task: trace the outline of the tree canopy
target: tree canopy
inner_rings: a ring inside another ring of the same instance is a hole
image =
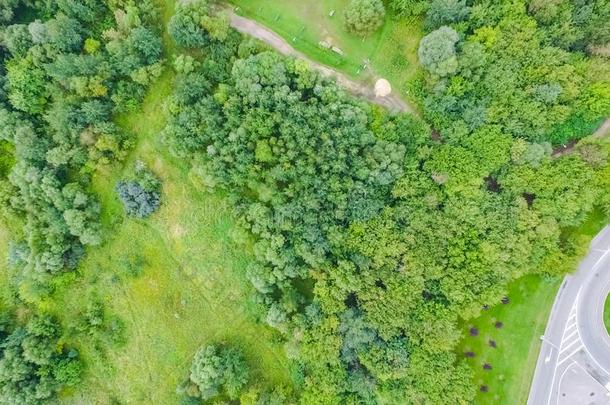
[[[383,25],[385,14],[385,10],[383,2],[380,0],[351,0],[345,11],[344,20],[345,26],[348,31],[356,35],[365,36],[374,32]]]
[[[433,30],[420,41],[419,59],[429,72],[422,84],[430,87],[425,113],[440,134],[435,141],[430,127],[420,119],[404,114],[394,115],[351,98],[335,84],[319,76],[302,61],[284,58],[251,45],[249,41],[231,32],[224,38],[209,38],[199,58],[183,55],[176,60],[177,82],[170,106],[171,115],[164,137],[176,155],[193,157],[204,170],[207,184],[227,190],[244,225],[255,237],[256,260],[246,272],[267,312],[264,322],[282,333],[288,351],[300,367],[302,403],[470,403],[475,393],[469,367],[453,353],[461,336],[457,321],[479,315],[482,306],[500,301],[509,282],[527,273],[562,274],[572,268],[583,248],[582,240],[565,239],[564,228],[579,225],[604,194],[598,186],[602,167],[607,167],[603,146],[594,143],[590,150],[553,158],[550,129],[569,117],[567,106],[577,112],[579,95],[587,90],[586,79],[573,78],[578,69],[565,50],[547,49],[557,60],[532,56],[517,50],[512,41],[531,28],[508,6],[488,6],[489,17],[480,5],[467,6],[464,2],[440,1],[430,5],[429,26]],[[511,78],[531,65],[542,68],[537,82],[518,84]],[[507,105],[515,100],[489,86],[503,80],[513,80],[500,90],[516,94],[521,90],[526,104]],[[552,116],[543,124],[528,115],[529,102]],[[528,44],[536,49],[546,49],[542,41]],[[205,36],[206,27],[198,26],[195,35]]]

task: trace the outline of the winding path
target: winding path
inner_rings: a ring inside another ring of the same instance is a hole
[[[364,98],[371,102],[396,112],[406,112],[417,114],[415,108],[407,103],[395,94],[391,94],[385,97],[376,97],[373,88],[353,80],[341,73],[324,65],[310,59],[300,52],[296,50],[283,38],[271,30],[257,22],[238,15],[231,10],[227,10],[230,20],[231,26],[238,31],[258,39],[269,45],[280,53],[284,55],[306,60],[312,68],[319,72],[326,77],[331,77],[335,79],[337,83],[354,95],[360,97]]]

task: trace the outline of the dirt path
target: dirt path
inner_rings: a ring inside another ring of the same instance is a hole
[[[324,65],[314,61],[295,49],[283,38],[265,26],[257,22],[241,16],[236,15],[230,8],[227,11],[230,18],[230,23],[233,28],[242,33],[258,39],[269,45],[283,55],[297,58],[305,60],[316,70],[326,77],[331,77],[335,79],[337,83],[354,95],[364,98],[373,103],[387,108],[392,111],[413,113],[417,114],[416,109],[403,100],[397,95],[393,93],[385,97],[375,97],[374,88],[350,79],[346,75]],[[610,132],[610,117],[596,130],[592,137],[602,137],[607,136]],[[553,154],[558,156],[569,152],[573,147],[573,145],[557,151]]]
[[[233,28],[242,33],[258,39],[269,45],[283,55],[294,57],[305,60],[310,64],[312,68],[319,72],[326,77],[331,77],[335,79],[337,83],[354,95],[364,98],[371,102],[384,107],[392,111],[401,112],[406,112],[417,114],[415,109],[395,94],[391,94],[385,97],[375,97],[374,88],[365,85],[349,78],[345,75],[337,71],[310,59],[300,52],[294,49],[287,41],[277,34],[266,27],[252,20],[237,15],[231,10],[227,10],[230,18],[230,23]]]
[[[597,138],[601,138],[607,136],[610,132],[610,117],[603,122],[603,124],[593,133],[592,137]]]
[[[588,137],[583,139],[599,139],[608,137],[610,134],[610,118],[607,118],[595,132]],[[578,145],[578,140],[572,140],[566,144],[555,148],[552,154],[552,157],[559,157],[573,152],[574,148]]]

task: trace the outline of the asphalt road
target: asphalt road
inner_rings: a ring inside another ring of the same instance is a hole
[[[597,405],[610,404],[610,337],[603,323],[604,304],[610,288],[610,227],[606,227],[592,242],[588,255],[581,263],[576,274],[566,276],[560,288],[551,312],[543,340],[528,400],[528,405]]]

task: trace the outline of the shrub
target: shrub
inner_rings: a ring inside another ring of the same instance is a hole
[[[120,199],[124,205],[127,215],[139,218],[146,218],[156,211],[160,205],[160,192],[161,184],[157,177],[140,162],[136,162],[135,178],[122,180],[118,183],[116,189]]]
[[[0,404],[37,404],[50,402],[57,393],[65,386],[74,386],[79,383],[82,370],[82,365],[75,350],[66,350],[60,342],[62,338],[59,322],[49,315],[37,315],[23,326],[18,326],[8,334],[8,327],[4,328],[0,342]]]
[[[374,32],[382,26],[385,15],[385,9],[381,0],[352,0],[345,12],[345,25],[347,30],[352,33],[357,35],[364,36]]]
[[[198,389],[200,397],[204,400],[210,399],[222,393],[226,394],[231,399],[237,399],[241,390],[247,382],[249,373],[248,367],[241,352],[234,348],[224,348],[213,345],[209,345],[199,349],[195,356],[191,366],[190,381],[196,385]]]

